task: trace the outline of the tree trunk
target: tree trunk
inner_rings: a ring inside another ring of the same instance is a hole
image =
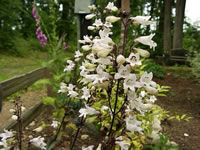
[[[163,45],[164,53],[165,55],[169,55],[171,47],[171,0],[165,0],[164,5],[165,5],[164,16],[164,38]]]
[[[125,54],[125,52],[124,45],[126,44],[125,41],[126,43],[125,27],[122,23],[121,25],[121,29],[120,40],[120,45],[119,54]],[[130,0],[121,0],[121,11],[122,13],[125,12],[127,13],[127,16],[130,12]],[[123,19],[127,18],[126,17],[125,13],[123,16],[124,18]]]
[[[173,44],[173,49],[180,48],[182,48],[183,32],[183,26],[184,16],[185,8],[186,0],[177,0],[176,5],[176,16],[174,29]]]

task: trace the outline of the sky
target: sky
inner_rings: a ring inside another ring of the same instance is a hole
[[[200,21],[200,0],[186,0],[186,5],[185,14],[191,21],[191,23],[193,23],[197,21]]]

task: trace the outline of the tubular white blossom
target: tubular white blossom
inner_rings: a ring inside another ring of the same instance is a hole
[[[132,53],[131,53],[127,59],[126,57],[126,61],[129,63],[131,63],[129,64],[133,67],[137,65],[142,65],[142,64],[140,60],[139,54],[137,52],[136,54]]]
[[[51,125],[53,128],[57,128],[59,124],[59,122],[57,121],[53,121]]]
[[[87,7],[91,10],[96,10],[96,6],[94,5],[90,5]]]
[[[119,145],[121,149],[122,150],[128,150],[130,145],[131,145],[131,144],[124,141],[116,141],[115,143]]]
[[[147,50],[145,50],[138,48],[134,48],[134,51],[135,49],[138,54],[139,52],[139,55],[145,58],[147,58],[151,55],[150,54]]]
[[[154,49],[152,50],[154,50],[157,45],[152,39],[155,34],[152,34],[148,36],[142,36],[135,39],[135,42],[139,42],[145,45],[151,46],[149,47]]]
[[[111,16],[107,16],[109,17],[106,17],[106,21],[112,23],[114,23],[120,20],[120,17]]]
[[[120,65],[119,70],[118,68],[118,73],[116,73],[114,77],[115,79],[126,78],[128,77],[131,71],[131,69],[130,65],[125,65],[127,66]]]
[[[142,122],[137,120],[135,115],[134,117],[133,117],[129,115],[129,117],[125,119],[126,123],[126,126],[127,130],[132,131],[140,132],[141,133],[143,129],[142,128],[141,126]]]
[[[85,18],[87,20],[89,20],[96,16],[96,14],[88,14],[90,15],[86,15]]]
[[[87,115],[99,114],[101,112],[96,111],[95,109],[90,107],[86,104],[85,105],[86,108],[81,108],[79,111],[80,115],[78,116],[81,117],[83,116],[85,119]]]
[[[131,20],[133,20],[133,23],[145,25],[148,25],[153,24],[151,23],[153,22],[148,20],[152,17],[150,16],[137,16],[135,17],[130,17]]]
[[[83,147],[82,146],[82,150],[93,150],[94,146],[95,145],[93,145],[86,147],[87,148]]]
[[[73,61],[71,60],[67,60],[68,65],[66,67],[64,70],[64,72],[68,71],[72,71],[74,69],[75,65]]]
[[[124,64],[126,60],[124,56],[120,54],[119,56],[118,54],[117,61],[118,65]]]
[[[103,24],[101,20],[102,19],[95,19],[95,23],[92,24],[97,27],[103,26]]]
[[[34,138],[31,140],[30,141],[31,143],[37,147],[42,149],[45,150],[46,148],[46,143],[44,142],[44,138],[40,136],[36,138]]]
[[[3,131],[5,132],[0,134],[1,140],[6,140],[6,139],[14,136],[12,132],[5,129]]]
[[[114,12],[118,10],[118,8],[116,6],[115,7],[113,2],[109,2],[107,6],[105,8]]]
[[[94,30],[96,28],[93,26],[88,26],[88,30]]]
[[[81,48],[85,51],[89,51],[91,48],[91,46],[89,45],[83,45]]]

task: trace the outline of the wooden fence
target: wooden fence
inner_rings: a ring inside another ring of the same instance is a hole
[[[1,112],[2,104],[3,99],[20,90],[26,89],[27,88],[33,84],[35,82],[40,79],[45,78],[49,78],[49,73],[47,68],[46,67],[42,67],[29,72],[18,76],[4,81],[0,82],[0,110]]]

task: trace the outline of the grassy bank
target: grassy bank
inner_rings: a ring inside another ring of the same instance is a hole
[[[25,58],[19,57],[11,56],[7,54],[0,54],[0,81],[2,81],[13,77],[20,74],[25,73],[32,70],[42,66],[42,62],[44,62],[47,57],[47,53],[36,51],[34,52],[30,52],[29,56],[23,57]]]

